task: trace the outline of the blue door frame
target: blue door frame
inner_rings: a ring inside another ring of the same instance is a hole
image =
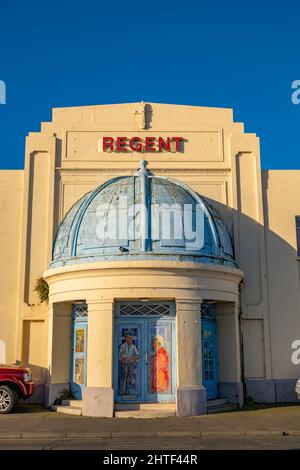
[[[175,354],[175,304],[171,302],[117,302],[115,313],[114,358],[114,381],[115,399],[116,403],[174,402],[175,398],[176,365]]]
[[[87,335],[88,327],[87,304],[74,304],[72,310],[72,323],[71,346],[70,376],[70,389],[74,398],[74,399],[81,400],[86,387],[87,377]]]
[[[218,362],[217,339],[216,309],[214,304],[202,304],[201,320],[202,338],[202,365],[203,385],[205,386],[207,394],[207,399],[213,399],[218,397]]]

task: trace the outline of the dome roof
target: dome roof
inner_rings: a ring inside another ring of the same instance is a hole
[[[113,178],[82,197],[68,212],[59,226],[54,244],[51,268],[72,264],[87,262],[144,259],[153,259],[201,262],[235,266],[232,245],[228,232],[219,215],[208,204],[205,200],[184,184],[176,180],[152,175],[146,167],[147,162],[142,161],[141,166],[135,175]]]

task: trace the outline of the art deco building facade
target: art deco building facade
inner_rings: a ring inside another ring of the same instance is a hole
[[[54,109],[52,123],[42,123],[40,132],[28,134],[26,145],[25,169],[21,171],[0,171],[1,252],[0,301],[0,362],[10,363],[18,361],[30,366],[38,385],[34,400],[51,406],[63,389],[69,389],[74,399],[81,400],[82,414],[89,416],[113,416],[115,410],[124,410],[149,404],[156,409],[174,410],[180,417],[206,413],[209,400],[220,398],[239,405],[248,397],[259,402],[289,402],[297,400],[294,389],[300,366],[299,265],[297,239],[297,223],[300,212],[300,171],[261,171],[259,141],[256,134],[245,134],[243,124],[234,122],[231,110],[225,109],[142,103]],[[41,302],[35,286],[41,277],[49,284],[49,302]]]

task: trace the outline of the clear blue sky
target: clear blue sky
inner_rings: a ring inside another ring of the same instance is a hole
[[[149,1],[101,0],[1,1],[0,10],[0,79],[7,83],[7,105],[0,105],[0,168],[23,168],[25,136],[31,131],[38,131],[41,121],[51,121],[51,108],[57,107],[140,101],[146,101],[234,108],[235,121],[244,121],[247,132],[256,132],[261,139],[262,168],[300,168],[300,107],[291,103],[291,83],[300,78],[300,0],[205,1],[201,0],[153,0]]]

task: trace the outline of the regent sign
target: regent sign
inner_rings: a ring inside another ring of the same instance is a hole
[[[137,136],[129,138],[125,136],[113,138],[115,137],[105,136],[102,139],[102,146],[100,142],[100,149],[104,152],[183,152],[183,144],[185,140],[183,137],[148,137],[142,138]]]

